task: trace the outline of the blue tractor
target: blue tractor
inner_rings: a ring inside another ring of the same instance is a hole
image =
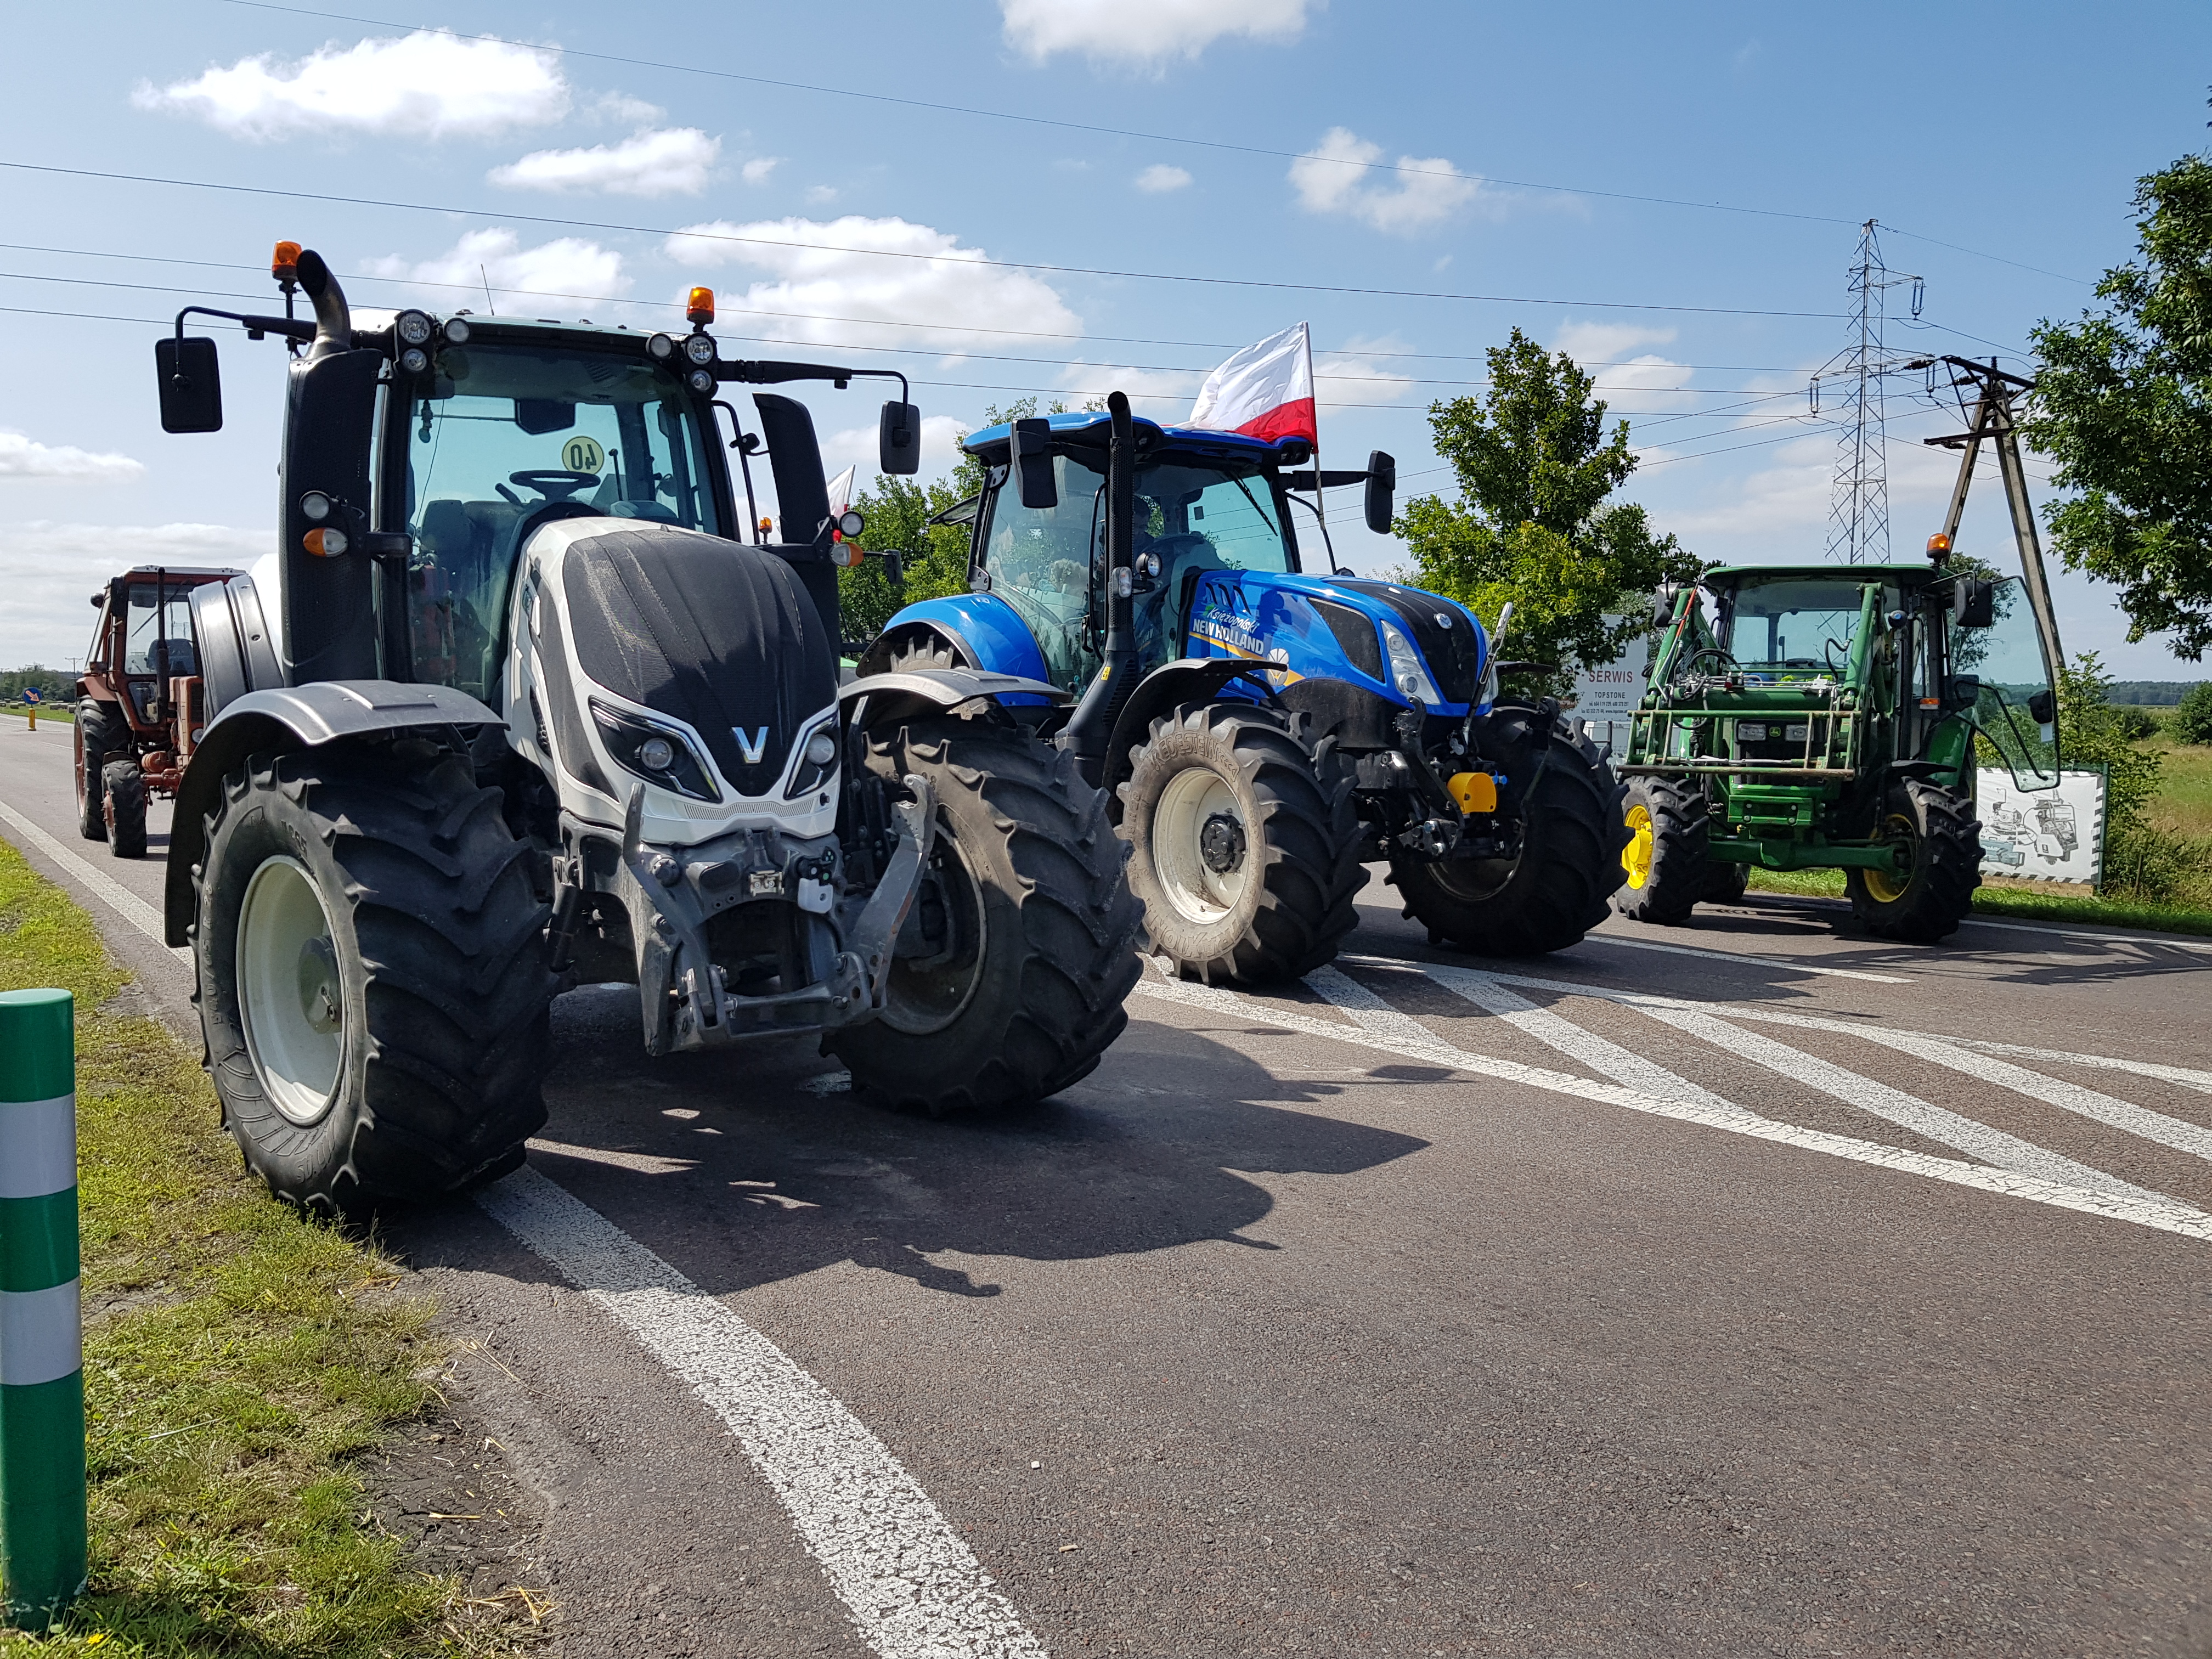
[[[1386,861],[1405,909],[1437,942],[1494,954],[1533,954],[1571,945],[1601,919],[1624,875],[1621,792],[1604,757],[1562,716],[1556,699],[1501,697],[1499,679],[1545,666],[1499,661],[1479,621],[1457,602],[1389,581],[1303,568],[1293,504],[1319,520],[1316,489],[1364,482],[1369,526],[1389,530],[1395,463],[1378,451],[1363,472],[1319,472],[1304,437],[1273,441],[1135,420],[1118,392],[1105,410],[1020,420],[973,433],[965,448],[985,465],[986,488],[939,517],[971,526],[968,592],[906,605],[863,655],[862,673],[939,667],[981,669],[1047,681],[1080,699],[1071,710],[1034,697],[1016,715],[1069,750],[1112,799],[1154,948],[1190,978],[1253,983],[1293,978],[1329,961],[1352,926],[1366,863]]]

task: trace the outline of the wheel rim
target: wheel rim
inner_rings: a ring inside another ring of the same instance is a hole
[[[972,1002],[983,975],[987,932],[983,891],[940,814],[930,870],[896,941],[887,988],[884,1022],[894,1030],[910,1036],[929,1036],[951,1025]]]
[[[1164,896],[1178,914],[1201,925],[1219,922],[1231,915],[1243,900],[1254,859],[1244,814],[1229,782],[1209,767],[1188,767],[1169,781],[1154,811],[1150,842],[1153,869]]]
[[[1626,884],[1632,890],[1639,890],[1645,887],[1650,878],[1653,859],[1654,832],[1650,812],[1646,805],[1638,803],[1629,805],[1625,815],[1631,838],[1620,858],[1626,874]]]
[[[251,878],[241,907],[236,941],[236,979],[241,1020],[250,1057],[267,1098],[288,1121],[303,1127],[317,1122],[331,1109],[344,1059],[345,1007],[343,983],[328,915],[304,865],[283,854],[264,861]]]
[[[1918,832],[1911,817],[1893,812],[1884,820],[1881,841],[1886,843],[1901,843],[1904,855],[1902,866],[1895,870],[1869,868],[1863,871],[1863,882],[1870,896],[1878,902],[1890,903],[1900,899],[1910,886],[1917,860]]]

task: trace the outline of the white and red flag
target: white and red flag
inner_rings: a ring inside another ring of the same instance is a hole
[[[1317,444],[1318,440],[1309,328],[1304,322],[1238,351],[1210,374],[1199,393],[1188,425],[1207,429],[1232,431],[1272,441],[1298,435]]]

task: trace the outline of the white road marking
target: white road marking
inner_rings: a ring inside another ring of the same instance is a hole
[[[781,1499],[868,1644],[886,1659],[1041,1659],[1046,1650],[914,1479],[863,1424],[810,1375],[725,1304],[548,1178],[525,1168],[477,1195],[479,1205],[587,1294],[722,1418]]]
[[[1485,1080],[1510,1082],[1665,1118],[1690,1122],[1966,1187],[2212,1242],[2212,1216],[2168,1200],[2132,1200],[2105,1192],[1776,1122],[1744,1111],[1723,1110],[1657,1097],[1612,1082],[1601,1083],[1456,1048],[1439,1039],[1413,1040],[1320,1018],[1218,988],[1146,978],[1135,988],[1135,994],[1193,1006],[1220,1015],[1451,1067]],[[1407,968],[1420,965],[1395,961],[1385,965]]]
[[[1450,969],[1431,969],[1431,977],[1530,1036],[1616,1082],[1658,1098],[1697,1104],[1717,1110],[1735,1111],[1742,1109],[1664,1068],[1524,1000],[1508,989],[1469,973],[1464,979],[1443,977]],[[1308,975],[1304,982],[1369,1030],[1435,1041],[1435,1034],[1382,1000],[1375,993],[1332,967]]]
[[[866,1426],[810,1375],[730,1310],[549,1178],[525,1167],[476,1197],[480,1206],[592,1297],[729,1425],[787,1508],[868,1644],[885,1659],[1042,1659],[1045,1650],[916,1482]],[[0,815],[80,878],[137,928],[161,942],[162,921],[154,908],[61,847],[36,825],[0,804]],[[662,1174],[689,1167],[683,1161],[547,1144],[544,1150]]]
[[[192,957],[188,948],[167,946],[162,915],[151,905],[58,842],[33,822],[0,802],[0,819],[6,822],[140,932],[148,935],[189,969]]]
[[[2024,922],[1996,921],[1978,913],[1966,916],[1961,925],[2073,938],[2109,945],[2161,945],[2192,952],[2212,953],[2212,942],[2160,934],[2130,934]],[[1769,905],[1778,904],[1792,909],[1818,909],[1847,914],[1848,903],[1760,891],[1762,904],[1722,908],[1740,908],[1754,915]]]
[[[1818,965],[1796,957],[1736,953],[1625,937],[1619,934],[1593,932],[1586,934],[1583,942],[1709,958],[1826,976],[1894,984],[1910,983],[1909,976]]]
[[[1879,1027],[1757,1006],[1715,1002],[1694,1003],[1651,994],[1617,991],[1585,984],[1374,957],[1345,958],[1376,966],[1419,967],[1444,984],[1443,974],[1468,974],[1482,980],[1608,1000],[1630,1006],[1650,1005],[1691,1009],[1729,1018],[1839,1033],[1908,1053],[2185,1152],[2212,1160],[2212,1129],[2070,1083],[1993,1060],[1970,1058],[1963,1050],[2127,1071],[2212,1092],[2212,1074],[2139,1062]]]
[[[596,1163],[646,1175],[685,1174],[698,1167],[698,1161],[569,1145],[533,1137],[526,1144],[530,1150],[575,1159]]]

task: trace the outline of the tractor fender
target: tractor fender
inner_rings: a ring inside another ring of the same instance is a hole
[[[1128,752],[1149,734],[1152,722],[1182,703],[1215,701],[1229,683],[1244,675],[1255,675],[1253,684],[1262,695],[1247,696],[1248,701],[1274,702],[1277,697],[1258,677],[1272,665],[1244,658],[1184,658],[1165,663],[1146,676],[1130,695],[1117,716],[1109,739],[1102,786],[1109,793],[1129,775]]]
[[[224,581],[205,583],[191,590],[190,608],[207,714],[216,719],[234,702],[258,689],[281,688],[284,678],[256,586],[250,575],[237,574]]]
[[[848,721],[870,728],[890,725],[920,714],[943,712],[979,698],[1009,703],[1065,704],[1073,701],[1072,694],[1042,680],[969,668],[924,669],[864,674],[842,686],[838,697]]]
[[[1044,682],[1050,678],[1044,659],[1030,629],[1012,606],[1002,598],[987,592],[950,595],[917,602],[897,611],[858,662],[858,672],[862,678],[887,670],[896,646],[918,632],[934,634],[950,644],[961,666]]]
[[[203,859],[206,819],[214,811],[226,775],[253,751],[309,750],[338,741],[420,729],[449,731],[456,727],[507,727],[505,720],[472,696],[445,686],[368,680],[271,687],[251,691],[227,704],[205,730],[180,781],[174,805],[165,877],[164,915],[166,942],[173,947],[187,945],[195,906],[194,867]]]

